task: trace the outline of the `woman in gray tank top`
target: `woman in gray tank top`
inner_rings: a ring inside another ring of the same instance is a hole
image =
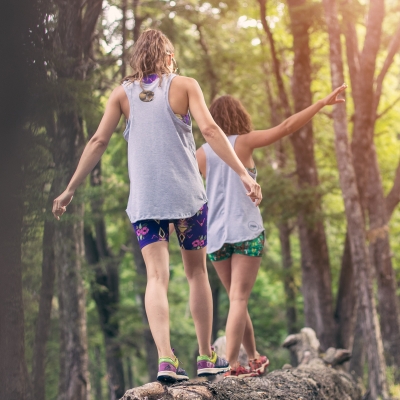
[[[75,191],[98,162],[123,114],[127,120],[127,128],[124,135],[128,143],[128,166],[130,181],[130,191],[127,212],[139,241],[147,270],[147,281],[145,304],[150,328],[159,353],[158,380],[172,381],[188,379],[186,372],[179,366],[179,362],[171,350],[167,293],[169,277],[168,222],[174,222],[182,250],[183,264],[190,288],[190,306],[195,325],[199,348],[197,371],[199,376],[216,374],[230,370],[229,364],[215,354],[210,345],[212,325],[212,297],[206,269],[207,219],[207,200],[195,157],[195,148],[189,112],[193,115],[204,137],[213,149],[237,174],[248,197],[258,204],[262,198],[260,186],[249,175],[224,134],[211,117],[198,84],[194,79],[174,75],[174,48],[166,36],[157,30],[147,30],[141,34],[134,46],[131,60],[132,74],[124,79],[123,84],[115,89],[110,96],[104,115],[96,132],[84,149],[76,171],[66,189],[53,203],[53,214],[59,220],[71,201]]]
[[[208,143],[196,151],[200,171],[206,179],[206,191],[208,199],[208,255],[229,295],[230,305],[226,328],[226,356],[232,368],[225,375],[240,377],[253,376],[264,373],[269,364],[268,358],[259,354],[256,349],[253,326],[247,308],[248,299],[255,282],[261,260],[264,243],[264,230],[262,218],[258,208],[249,207],[251,201],[246,195],[235,174],[222,163]],[[228,136],[230,144],[252,177],[256,178],[256,169],[252,155],[254,149],[267,146],[296,131],[306,124],[317,112],[325,106],[339,103],[345,101],[336,97],[348,86],[344,84],[328,96],[286,120],[281,124],[271,129],[256,131],[252,130],[250,117],[240,102],[230,96],[223,96],[214,101],[210,108],[211,116]],[[249,358],[249,368],[242,366],[238,363],[239,350],[242,342]]]

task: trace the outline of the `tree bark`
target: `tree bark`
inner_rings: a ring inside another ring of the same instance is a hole
[[[123,79],[126,75],[126,62],[127,64],[126,49],[127,35],[128,31],[126,27],[126,22],[127,4],[127,0],[122,0],[121,10],[122,14],[121,28],[122,32],[122,40],[121,44],[122,50],[121,59],[122,63],[121,68],[121,75]]]
[[[55,273],[56,275],[55,264],[54,243],[53,241],[55,229],[53,220],[45,220],[44,227],[42,250],[43,257],[42,264],[42,273],[38,316],[36,324],[34,348],[33,369],[33,392],[35,400],[45,400],[45,373],[46,347],[50,329],[52,302],[54,294]],[[49,219],[52,206],[53,194],[53,190],[50,190],[49,201],[46,208]]]
[[[91,206],[95,219],[94,227],[95,233],[95,238],[89,228],[85,229],[85,252],[88,263],[94,267],[95,278],[92,284],[92,296],[95,301],[98,312],[105,345],[107,372],[111,398],[118,399],[124,394],[125,387],[121,347],[119,341],[119,323],[116,315],[118,311],[119,299],[119,279],[118,260],[111,253],[108,248],[104,220],[102,213],[103,198],[91,201]],[[91,174],[91,187],[101,186],[101,163],[99,162]]]
[[[342,258],[341,269],[335,314],[335,318],[338,325],[337,342],[338,347],[348,349],[352,348],[356,318],[356,298],[357,300],[354,281],[355,280],[352,262],[349,235],[347,231],[345,241],[344,250]]]
[[[302,275],[304,304],[306,324],[316,330],[321,342],[322,348],[326,349],[335,344],[335,322],[333,318],[333,303],[329,259],[324,227],[319,215],[321,214],[321,202],[318,194],[312,193],[304,201],[304,206],[298,218],[302,263]],[[305,17],[302,8],[305,4],[304,0],[292,0],[288,2],[293,38],[293,46],[295,55],[292,91],[294,100],[295,112],[299,112],[311,104],[311,76],[309,38],[308,31],[311,21],[310,17]],[[318,184],[318,177],[314,157],[312,125],[311,122],[290,137],[294,149],[298,178],[299,188],[311,193]],[[278,87],[280,102],[286,118],[290,116],[291,112],[280,69],[280,61],[277,54],[274,38],[266,20],[266,4],[265,0],[259,0],[261,21],[270,45],[274,72]]]
[[[349,62],[349,69],[353,87],[355,110],[352,149],[358,187],[364,212],[368,217],[371,261],[375,268],[378,284],[378,308],[383,341],[388,362],[400,369],[400,318],[399,301],[396,294],[397,287],[391,259],[390,243],[387,225],[388,217],[386,213],[385,200],[373,136],[379,102],[382,94],[383,81],[393,61],[394,56],[400,47],[400,25],[397,29],[391,41],[383,67],[375,81],[376,58],[378,54],[384,14],[384,2],[380,0],[370,3],[366,35],[363,50],[359,58],[359,64]],[[347,53],[354,51],[355,33],[354,24],[348,21],[346,33]]]
[[[118,310],[119,296],[119,286],[118,263],[108,252],[107,247],[103,247],[106,241],[103,220],[96,222],[96,237],[94,238],[90,229],[85,229],[85,251],[88,262],[94,266],[95,278],[92,284],[92,296],[95,301],[98,312],[105,345],[107,372],[110,393],[112,399],[118,399],[123,395],[125,388],[121,347],[119,341],[119,324],[116,315]],[[103,255],[104,251],[107,255]]]
[[[90,395],[86,329],[85,292],[83,286],[81,272],[84,254],[83,231],[83,204],[75,198],[69,207],[69,213],[62,218],[55,228],[55,246],[60,314],[60,334],[61,338],[60,359],[59,400],[87,400]],[[92,62],[92,46],[96,22],[101,12],[102,0],[88,0],[82,9],[82,0],[57,0],[58,12],[56,33],[54,34],[55,48],[58,52],[56,66],[57,78],[62,86],[71,81],[80,82],[85,80]],[[59,92],[58,104],[63,105],[58,111],[57,128],[54,140],[54,158],[58,174],[56,178],[55,192],[60,193],[65,189],[75,169],[84,144],[82,118],[75,99],[67,90]]]
[[[334,346],[336,342],[336,326],[333,316],[333,303],[329,256],[324,226],[321,217],[321,198],[314,190],[319,184],[314,152],[312,123],[310,122],[290,137],[294,150],[297,169],[299,188],[306,193],[303,206],[298,219],[302,260],[304,309],[307,326],[312,327],[316,332],[320,340],[323,349]],[[311,23],[311,13],[305,12],[306,0],[289,0],[288,4],[293,38],[294,58],[294,66],[292,84],[295,112],[300,111],[312,104],[311,87],[311,69],[309,39],[309,30]]]
[[[345,210],[348,226],[351,254],[354,268],[356,285],[358,294],[358,304],[362,317],[361,325],[366,344],[369,373],[370,398],[375,399],[379,396],[388,398],[386,378],[386,367],[383,352],[381,335],[374,300],[368,252],[366,244],[364,221],[361,203],[357,187],[354,167],[352,161],[348,140],[346,111],[343,104],[334,106],[333,117],[334,115],[335,147],[339,170],[339,177],[345,205]],[[340,30],[336,7],[334,0],[323,0],[324,7],[330,42],[330,58],[332,86],[337,87],[344,82],[340,37]]]

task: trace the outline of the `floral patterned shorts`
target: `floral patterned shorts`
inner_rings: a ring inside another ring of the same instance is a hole
[[[226,242],[222,247],[222,248],[208,255],[209,259],[212,261],[220,261],[228,259],[234,254],[239,254],[254,257],[261,257],[263,253],[265,238],[264,231],[259,236],[254,239],[246,241],[231,244]]]
[[[195,250],[204,248],[207,244],[207,221],[208,207],[206,202],[194,216],[185,219],[163,220],[158,220],[152,219],[136,221],[132,225],[137,237],[141,249],[149,244],[161,241],[169,241],[169,223],[173,223],[176,231],[180,247],[187,250]]]

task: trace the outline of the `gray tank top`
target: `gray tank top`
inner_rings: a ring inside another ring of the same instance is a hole
[[[195,155],[195,146],[191,124],[189,126],[175,115],[169,104],[168,95],[171,82],[176,75],[163,76],[161,87],[158,79],[151,83],[140,86],[139,82],[124,82],[123,87],[129,100],[130,110],[130,115],[124,135],[128,143],[128,167],[130,182],[130,192],[126,212],[131,222],[147,219],[179,219],[193,216],[207,200],[202,180],[198,168]]]
[[[225,163],[218,157],[208,144],[204,144],[203,147],[206,157],[206,191],[208,199],[208,224],[207,239],[208,243],[207,252],[209,254],[218,250],[222,247],[224,243],[235,243],[254,239],[264,231],[263,222],[259,209],[246,194],[246,190],[238,175]],[[229,143],[234,147],[237,135],[228,136]],[[250,176],[256,179],[256,174],[249,171]]]

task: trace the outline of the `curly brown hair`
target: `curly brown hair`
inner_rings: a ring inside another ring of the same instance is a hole
[[[161,84],[163,74],[169,75],[171,72],[168,65],[166,55],[174,53],[174,47],[168,38],[161,31],[153,29],[148,29],[141,33],[134,45],[130,61],[130,65],[133,69],[133,73],[125,77],[122,81],[141,81],[145,75],[157,74],[160,79],[160,86]]]
[[[253,130],[250,116],[240,101],[229,95],[224,95],[213,101],[210,107],[210,112],[217,125],[224,131],[227,136],[234,135],[240,135],[248,133]]]

